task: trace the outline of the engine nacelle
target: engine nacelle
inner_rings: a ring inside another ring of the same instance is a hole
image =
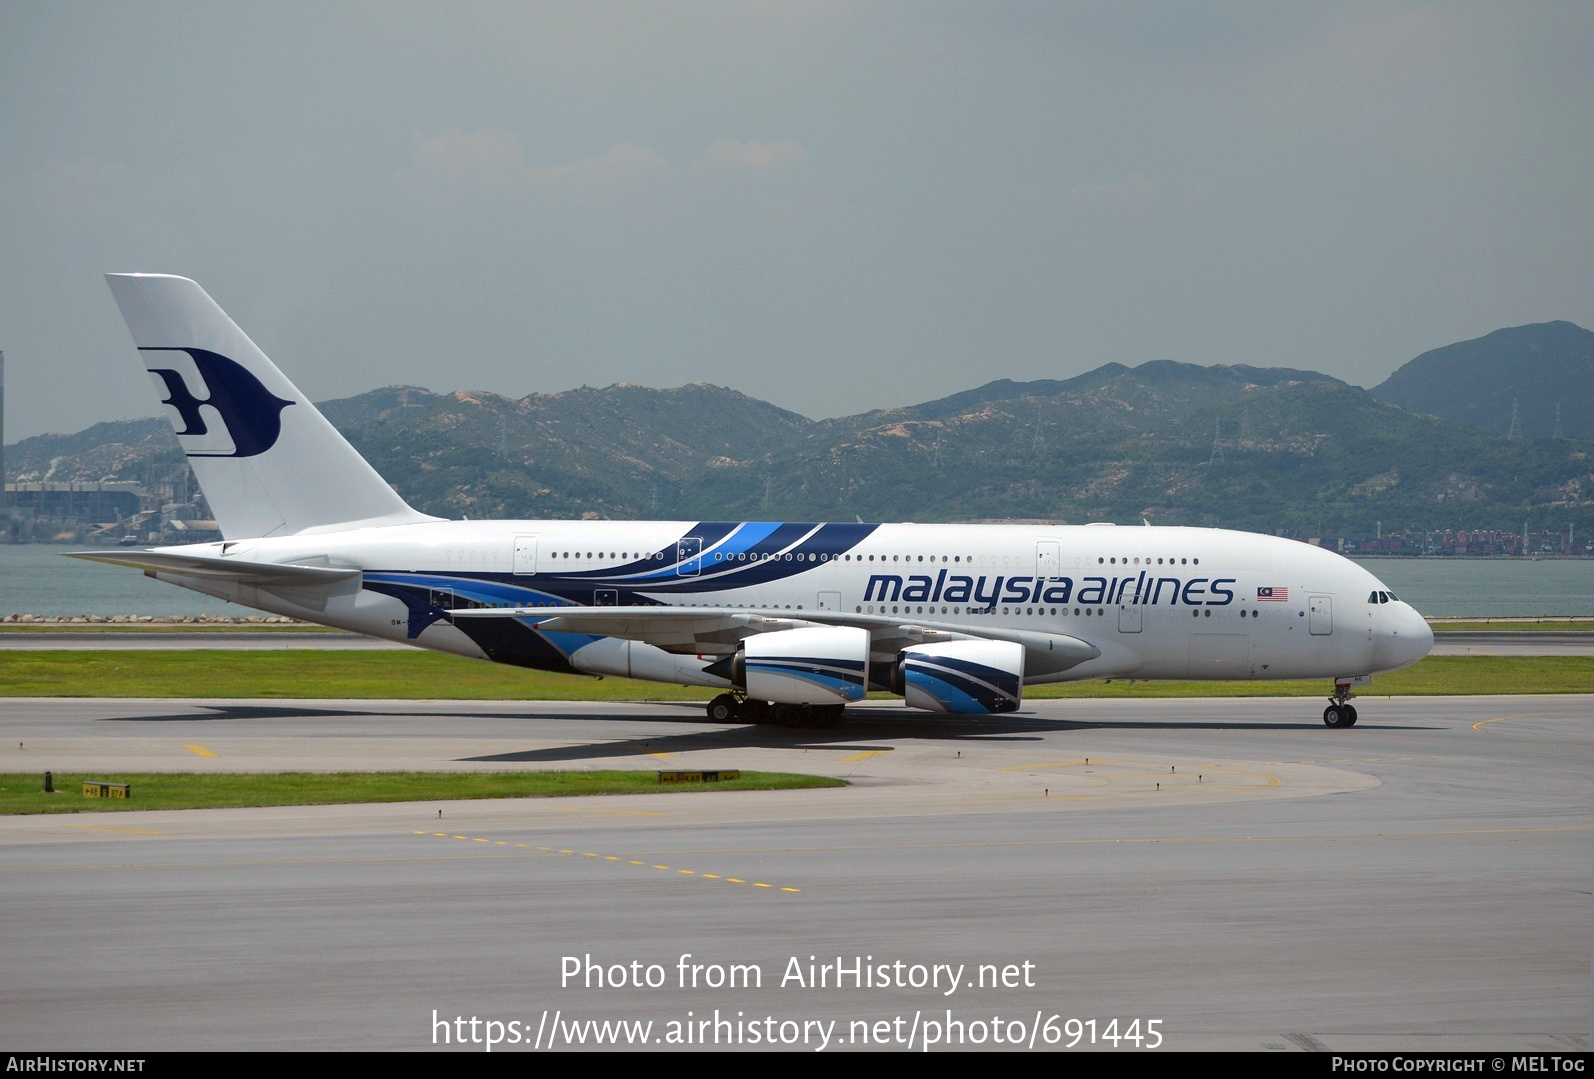
[[[941,712],[967,714],[997,714],[1015,711],[1019,707],[1023,686],[1024,648],[1017,643],[998,641],[957,641],[921,646],[902,651],[899,656],[900,688],[908,706]]]
[[[736,656],[731,680],[752,699],[798,705],[837,705],[863,700],[867,691],[870,636],[866,630],[848,627],[812,627],[752,635],[743,641]]]

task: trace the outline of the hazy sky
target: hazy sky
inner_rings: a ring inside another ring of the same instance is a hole
[[[1156,360],[1308,367],[1371,386],[1418,352],[1507,326],[1563,318],[1594,329],[1594,11],[1590,3],[819,2],[203,3],[0,0],[0,346],[7,360],[6,439],[159,412],[101,273],[168,272],[196,278],[306,392],[320,400],[396,383],[521,395],[582,385],[720,383],[816,418],[917,402],[999,378],[1068,377],[1104,363]]]

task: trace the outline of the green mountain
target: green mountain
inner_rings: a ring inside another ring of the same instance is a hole
[[[1521,436],[1528,439],[1553,437],[1558,416],[1563,436],[1594,439],[1594,333],[1568,322],[1558,321],[1498,330],[1480,338],[1429,351],[1406,363],[1372,392],[1375,397],[1409,408],[1503,434],[1510,432],[1513,404],[1517,406]]]
[[[767,503],[790,517],[912,519],[1038,518],[1076,523],[1093,520],[1224,526],[1290,534],[1370,535],[1379,527],[1519,529],[1526,519],[1536,528],[1594,524],[1594,445],[1580,440],[1517,442],[1381,402],[1364,390],[1311,373],[1147,364],[1137,369],[1094,372],[1061,393],[1054,384],[1006,385],[1003,396],[973,391],[960,409],[906,409],[832,421],[800,445],[702,479],[694,506],[728,506],[744,516]]]
[[[452,518],[750,518],[904,520],[1030,519],[1222,526],[1293,534],[1362,536],[1383,528],[1468,529],[1594,529],[1594,441],[1511,438],[1400,406],[1313,371],[1153,362],[1132,368],[1111,364],[1069,380],[998,381],[923,404],[816,422],[727,389],[698,383],[664,390],[625,384],[514,399],[481,392],[438,393],[395,386],[320,406],[412,505]],[[184,466],[168,424],[155,418],[24,440],[6,451],[13,480],[155,479]]]

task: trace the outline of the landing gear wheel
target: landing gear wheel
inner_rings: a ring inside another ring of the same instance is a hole
[[[733,694],[726,693],[715,696],[707,705],[707,715],[712,722],[725,723],[734,722],[741,717],[742,709],[741,704]]]
[[[833,729],[842,721],[845,705],[835,705],[833,706],[816,706],[812,709],[814,721],[813,725],[822,729]]]
[[[785,704],[776,704],[772,710],[774,722],[782,726],[790,728],[798,728],[806,725],[805,720],[804,710],[797,706]]]
[[[1355,725],[1358,717],[1356,708],[1348,702],[1352,698],[1350,678],[1342,681],[1337,679],[1334,694],[1329,697],[1330,704],[1323,714],[1324,724],[1332,728],[1348,728]]]

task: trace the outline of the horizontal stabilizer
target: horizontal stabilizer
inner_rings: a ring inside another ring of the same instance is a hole
[[[169,573],[220,581],[229,581],[259,586],[286,585],[325,585],[359,576],[362,571],[355,568],[312,566],[242,561],[238,559],[152,552],[118,551],[69,552],[66,556],[140,569],[148,574]]]

